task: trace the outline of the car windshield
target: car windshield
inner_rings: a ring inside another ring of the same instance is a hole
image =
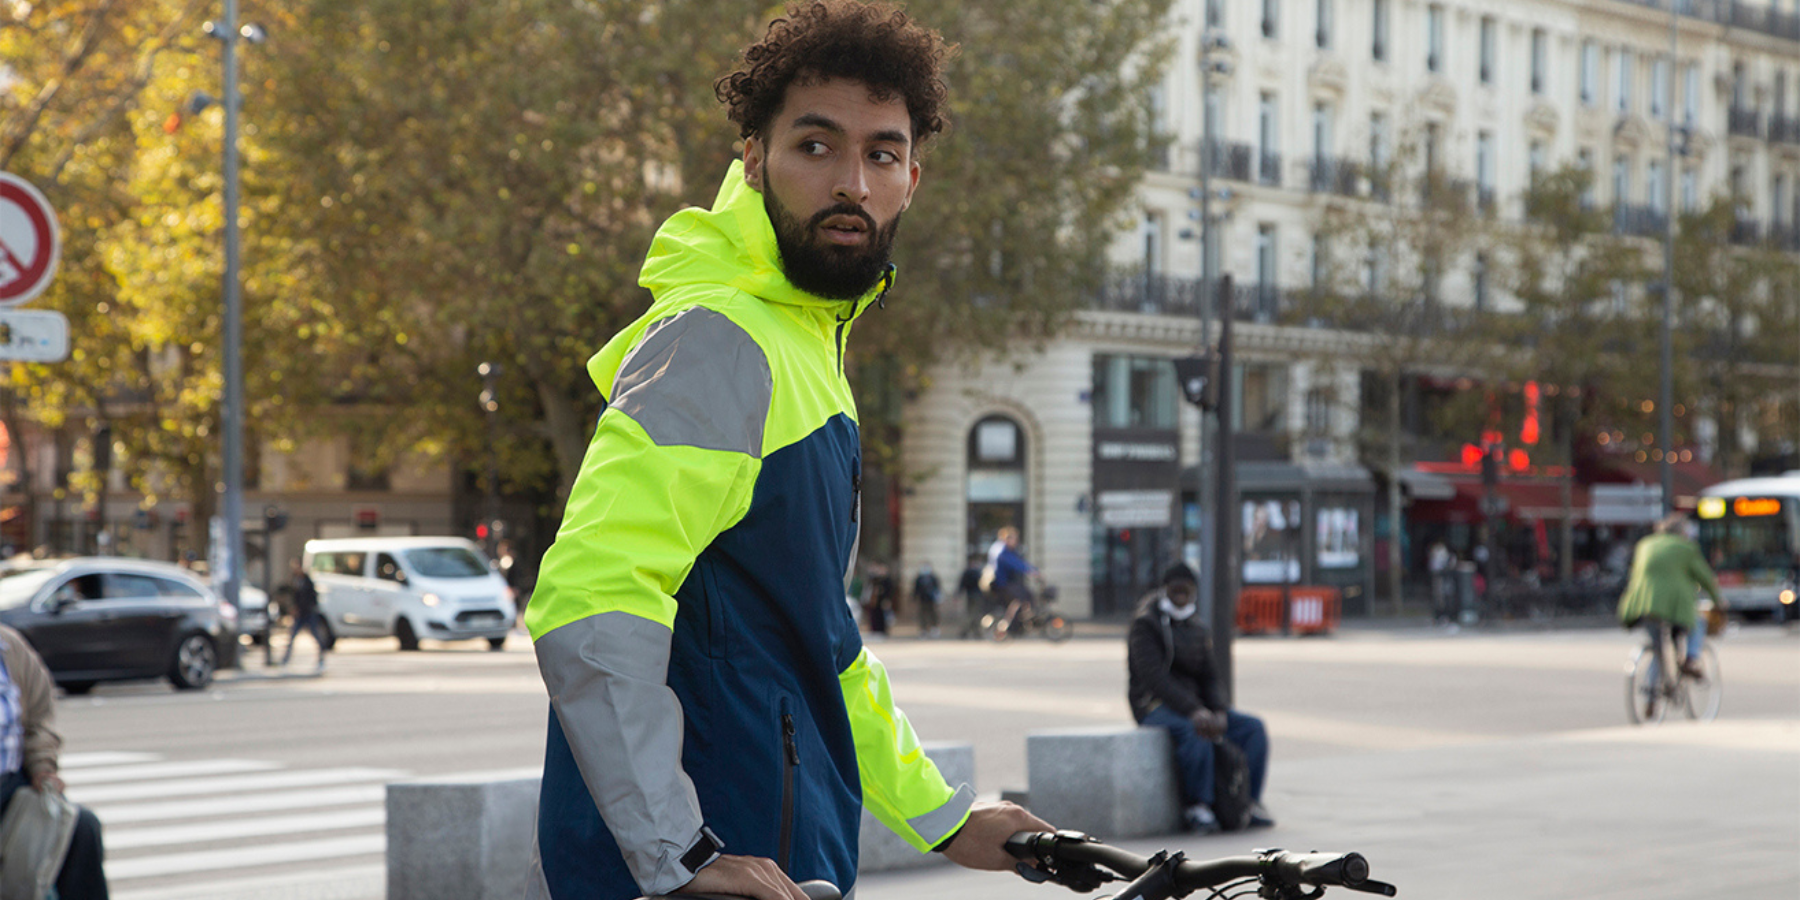
[[[53,569],[17,569],[0,573],[0,609],[7,609],[21,606],[30,601],[40,587],[54,575]]]
[[[403,554],[410,568],[420,576],[434,578],[473,578],[487,576],[490,570],[480,557],[467,549],[459,547],[434,547],[405,551]]]

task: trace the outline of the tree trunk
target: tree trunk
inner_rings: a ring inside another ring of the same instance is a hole
[[[589,433],[576,400],[553,384],[542,379],[535,379],[534,383],[545,414],[546,424],[557,464],[558,474],[557,507],[552,517],[560,521],[562,508],[566,504],[586,451]]]
[[[1387,499],[1390,537],[1387,550],[1390,595],[1396,617],[1403,615],[1404,607],[1401,540],[1402,536],[1400,479],[1401,475],[1401,458],[1400,443],[1402,434],[1401,405],[1400,399],[1402,375],[1397,368],[1393,374],[1388,401],[1388,422],[1389,430]]]

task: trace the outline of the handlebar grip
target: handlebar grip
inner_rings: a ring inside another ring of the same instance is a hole
[[[841,892],[835,885],[823,880],[808,880],[796,884],[810,900],[841,900]],[[655,895],[637,900],[744,900],[744,898],[734,895],[699,893],[673,893],[665,895]]]

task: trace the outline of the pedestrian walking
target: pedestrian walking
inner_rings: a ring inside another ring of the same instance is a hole
[[[939,638],[939,605],[942,593],[942,585],[927,560],[922,563],[912,586],[912,598],[918,609],[920,631],[922,636],[930,638]]]
[[[293,620],[287,645],[280,664],[285,667],[291,660],[295,644],[303,629],[312,636],[317,646],[318,654],[316,670],[323,673],[326,663],[326,656],[333,642],[328,627],[321,618],[316,587],[300,560],[295,559],[290,563],[293,610]]]

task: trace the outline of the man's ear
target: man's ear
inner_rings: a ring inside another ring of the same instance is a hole
[[[763,166],[766,161],[766,148],[756,135],[745,139],[742,156],[745,181],[750,188],[760,193],[762,190]]]
[[[921,173],[921,166],[915,157],[911,162],[909,168],[909,182],[904,200],[901,207],[902,212],[909,209],[912,197],[918,185]]]

